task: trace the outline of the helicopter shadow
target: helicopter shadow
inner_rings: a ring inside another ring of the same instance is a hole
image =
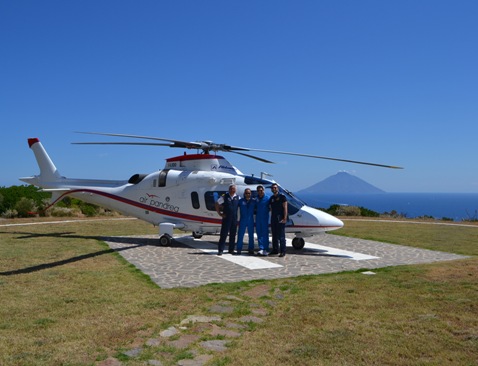
[[[300,250],[299,250],[289,247],[286,248],[286,253],[288,254],[302,256],[325,257],[334,258],[353,259],[353,257],[348,255],[335,253],[329,253],[329,250],[312,248],[308,248],[306,247]]]
[[[22,274],[27,274],[39,271],[66,265],[80,261],[97,257],[102,255],[114,253],[149,245],[158,245],[158,239],[150,238],[128,237],[88,236],[90,235],[79,235],[72,232],[60,232],[42,233],[22,232],[17,231],[7,233],[19,235],[16,239],[23,240],[33,239],[43,237],[70,239],[72,238],[77,239],[105,241],[126,244],[130,244],[129,246],[118,248],[111,248],[68,258],[57,261],[35,265],[28,267],[5,271],[0,272],[0,276],[10,276]],[[7,232],[0,232],[1,234]]]

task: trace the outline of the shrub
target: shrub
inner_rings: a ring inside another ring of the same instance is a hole
[[[96,206],[89,204],[82,204],[80,207],[81,213],[88,217],[92,217],[98,215],[98,210]]]
[[[34,200],[29,198],[23,197],[15,204],[15,209],[18,213],[19,218],[20,217],[29,217],[34,216],[36,215],[37,207]]]
[[[5,211],[1,214],[1,217],[7,219],[14,218],[18,217],[18,212],[15,210],[9,209]]]
[[[79,209],[75,208],[71,209],[72,208],[58,207],[52,207],[49,211],[51,216],[56,217],[77,217],[81,216],[81,212]]]

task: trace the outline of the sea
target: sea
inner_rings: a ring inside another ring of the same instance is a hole
[[[394,211],[398,214],[408,218],[414,218],[427,216],[439,219],[449,219],[454,221],[473,220],[478,220],[478,193],[380,193],[376,194],[330,194],[298,195],[298,197],[304,201],[310,206],[320,208],[328,208],[333,204],[357,206],[366,208],[377,212],[381,214]]]

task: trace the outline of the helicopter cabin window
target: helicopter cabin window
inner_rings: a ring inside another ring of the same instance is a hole
[[[204,196],[207,210],[211,211],[215,211],[215,204],[221,195],[223,195],[227,193],[227,191],[207,191]]]
[[[166,170],[161,170],[159,173],[158,187],[165,187],[166,185],[166,181],[167,175],[169,171],[169,169],[164,169]]]
[[[197,192],[193,191],[191,194],[192,205],[194,209],[199,209],[200,207],[199,196]]]

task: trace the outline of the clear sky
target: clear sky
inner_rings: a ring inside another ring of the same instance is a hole
[[[73,133],[77,130],[145,135],[191,141],[206,140],[238,146],[304,153],[404,166],[404,171],[280,155],[256,154],[277,163],[270,165],[233,154],[222,154],[245,174],[267,172],[282,185],[293,191],[303,189],[343,170],[347,171],[388,192],[478,192],[477,146],[478,130],[478,0],[330,1],[207,1],[120,1],[93,0],[71,1],[0,1],[0,83],[1,161],[0,186],[23,184],[17,178],[39,173],[26,139],[38,136],[63,175],[76,178],[128,179],[133,173],[148,173],[163,167],[165,158],[183,154],[183,150],[164,147],[82,146],[70,142],[113,140]]]

